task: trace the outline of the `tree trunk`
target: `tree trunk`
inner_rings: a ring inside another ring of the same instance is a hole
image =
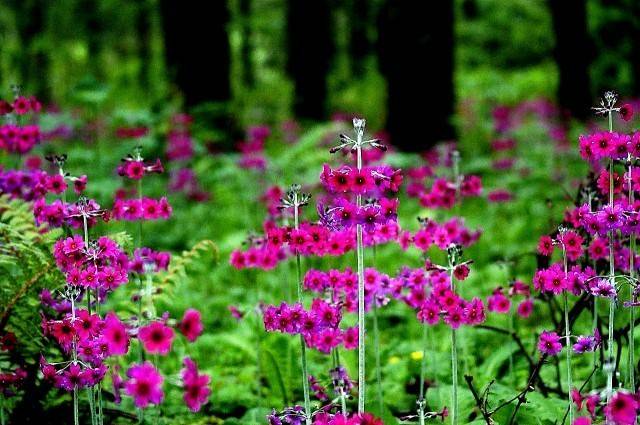
[[[371,4],[366,0],[353,0],[349,6],[349,18],[350,37],[348,50],[352,66],[352,75],[356,77],[360,77],[365,74],[366,68],[367,60],[371,52],[371,43],[369,37],[368,31],[370,23],[370,17],[371,11],[369,5]]]
[[[327,92],[326,80],[334,50],[334,43],[331,29],[332,25],[331,12],[328,0],[315,0],[311,1],[289,0],[287,15],[287,47],[288,53],[287,70],[294,83],[295,90],[294,111],[298,118],[320,120],[325,118],[325,108]]]
[[[632,22],[632,30],[630,35],[631,47],[631,54],[630,56],[632,71],[633,95],[637,98],[640,94],[640,3],[636,1],[632,1],[630,7],[630,15]]]
[[[388,96],[388,114],[386,128],[394,145],[405,151],[425,151],[440,141],[452,139],[456,136],[450,120],[454,110],[453,57],[454,42],[453,33],[454,17],[453,0],[443,0],[435,2],[417,1],[394,1],[388,0],[383,7],[378,18],[379,37],[377,46],[380,70],[387,80]]]
[[[590,107],[593,103],[591,92],[589,72],[591,43],[587,31],[585,0],[549,0],[549,6],[552,14],[553,26],[556,37],[555,57],[558,68],[559,78],[557,95],[559,105],[570,112],[579,119],[584,119],[591,115]]]
[[[174,81],[183,94],[187,106],[193,106],[203,102],[224,102],[230,100],[230,50],[226,27],[229,16],[226,1],[194,2],[182,2],[178,0],[161,0],[161,6],[167,66],[174,77]]]
[[[242,45],[241,44],[240,58],[242,66],[242,76],[245,86],[249,88],[253,87],[255,81],[254,78],[251,53],[252,49],[251,40],[251,0],[239,0],[239,12],[241,23]]]

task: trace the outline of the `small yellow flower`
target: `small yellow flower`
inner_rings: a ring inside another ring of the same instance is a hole
[[[388,363],[394,365],[392,364],[396,364],[400,362],[400,358],[396,356],[393,356],[389,358]]]
[[[411,358],[416,361],[421,360],[423,357],[423,352],[421,351],[415,351],[411,353]]]

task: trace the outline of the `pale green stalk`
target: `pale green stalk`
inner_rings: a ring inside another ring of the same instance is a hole
[[[615,367],[613,350],[614,338],[615,300],[610,298],[609,309],[608,338],[607,357],[608,368],[607,371],[607,378],[606,401],[608,404],[611,399],[613,391],[613,375]],[[614,231],[609,231],[609,252],[610,274],[611,285],[615,285],[614,244]],[[612,158],[609,164],[609,206],[613,207],[614,203],[614,189],[613,178],[614,162]],[[609,128],[609,132],[613,132],[612,117],[612,113],[610,109],[608,113]]]
[[[303,335],[300,333],[301,357],[304,403],[306,425],[312,425],[312,419],[309,390],[308,370],[306,350],[306,346]],[[303,306],[302,287],[302,274],[300,253],[296,249],[296,266],[297,290],[298,302]],[[298,192],[294,191],[294,227],[297,231],[299,227]]]
[[[384,398],[382,386],[382,375],[381,366],[379,333],[377,300],[374,296],[373,307],[373,326],[374,346],[374,350],[376,374],[377,393],[379,414],[383,415],[383,406]],[[375,266],[376,252],[376,246],[374,243],[373,248],[373,261]]]
[[[451,425],[458,425],[458,365],[457,342],[457,330],[452,327],[451,330],[451,349],[452,381],[452,404],[450,412],[451,416]],[[449,263],[449,275],[452,289],[454,293],[456,289],[453,274],[455,263],[455,258]]]
[[[424,391],[424,386],[426,371],[427,345],[427,341],[428,327],[427,323],[422,323],[422,341],[423,353],[421,361],[420,376],[419,396],[418,403],[418,413],[420,425],[424,425],[425,423],[424,406],[425,408]]]
[[[365,384],[366,375],[365,362],[366,355],[365,348],[365,313],[364,262],[363,229],[361,224],[357,224],[356,230],[357,234],[357,264],[358,286],[358,384],[358,413],[362,414],[365,410],[366,389]],[[361,146],[363,141],[364,127],[359,127],[356,130],[357,171],[362,170],[362,151]],[[357,206],[362,207],[362,195],[357,195]]]
[[[566,345],[565,347],[567,367],[567,381],[568,393],[569,415],[569,424],[573,423],[574,412],[573,403],[571,396],[572,382],[572,348],[570,342],[570,337],[571,335],[569,317],[568,297],[567,290],[563,291],[564,307],[564,317]],[[563,258],[565,278],[566,280],[568,277],[568,266],[565,243],[562,244],[563,254]]]
[[[633,304],[634,302],[634,288],[633,284],[629,284],[629,300],[631,304],[629,308],[629,330],[628,334],[629,342],[628,372],[629,376],[629,388],[633,393],[635,390],[635,342],[635,308]],[[636,242],[636,237],[634,232],[631,232],[630,237],[629,273],[631,282],[634,282],[635,278],[635,264]],[[633,170],[633,166],[629,165],[628,171],[629,181],[629,204],[633,206],[634,200],[634,187],[633,189],[631,178]]]

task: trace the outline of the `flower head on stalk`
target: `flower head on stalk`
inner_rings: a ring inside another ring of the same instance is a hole
[[[604,93],[604,97],[600,99],[600,106],[590,108],[598,115],[602,115],[609,114],[613,112],[619,112],[620,108],[615,107],[618,99],[618,95],[613,91],[608,91]]]
[[[363,140],[364,131],[366,126],[366,119],[354,118],[353,123],[354,128],[357,138],[355,140],[344,134],[339,134],[340,144],[330,149],[330,153],[335,153],[345,148],[349,148],[353,152],[363,148],[365,145],[369,145],[383,151],[387,151],[387,148],[380,139]]]
[[[298,212],[300,207],[308,205],[311,198],[311,194],[301,192],[301,185],[297,184],[292,184],[286,193],[285,197],[281,198],[280,202],[280,206],[278,206],[278,209],[283,210],[291,208]]]

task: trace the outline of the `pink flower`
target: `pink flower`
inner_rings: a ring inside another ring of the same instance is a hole
[[[67,189],[67,185],[65,181],[63,176],[59,174],[55,174],[47,178],[47,190],[52,193],[59,194],[63,193]]]
[[[553,252],[554,248],[552,239],[549,235],[544,235],[540,237],[538,245],[538,251],[541,255],[546,256],[551,256]]]
[[[517,308],[517,313],[520,317],[524,318],[528,318],[532,312],[533,310],[533,301],[531,298],[527,298],[520,303]]]
[[[109,355],[123,355],[127,354],[129,346],[129,338],[125,327],[114,312],[109,312],[104,319],[104,327],[102,335],[103,340],[106,342],[108,349]]]
[[[201,314],[198,310],[194,309],[189,309],[185,311],[182,319],[178,325],[178,328],[183,335],[191,342],[193,342],[202,334],[204,329],[201,318]]]
[[[211,380],[209,376],[205,374],[199,374],[198,372],[196,363],[188,357],[185,357],[183,361],[184,368],[181,372],[184,392],[184,401],[191,411],[196,412],[200,410],[201,406],[207,402],[212,390],[208,387]]]
[[[621,118],[625,121],[629,121],[633,118],[634,112],[633,107],[630,103],[625,103],[620,107],[620,111],[619,111]]]
[[[128,178],[137,180],[143,178],[145,171],[144,163],[141,161],[127,161],[124,167],[124,173]]]
[[[625,392],[619,391],[613,397],[604,409],[605,417],[617,425],[633,425],[637,417],[638,402],[633,395]]]
[[[350,350],[356,349],[358,346],[358,328],[354,326],[349,328],[343,332],[342,337],[343,344],[345,349]]]
[[[30,111],[31,106],[31,102],[26,98],[22,96],[18,96],[14,101],[12,106],[14,111],[17,115],[21,115],[25,114]]]
[[[588,417],[578,417],[573,421],[572,425],[591,425],[592,423],[591,419]]]
[[[141,327],[139,330],[138,336],[143,345],[145,351],[151,354],[155,354],[166,355],[171,349],[172,343],[174,336],[174,332],[172,328],[159,321],[154,321],[148,325]]]
[[[547,355],[554,356],[558,354],[562,350],[562,346],[560,342],[560,337],[555,332],[551,332],[543,331],[539,339],[538,346],[538,350],[542,353]]]
[[[164,393],[162,389],[163,377],[149,361],[142,364],[135,364],[127,371],[127,375],[130,379],[125,384],[125,390],[128,395],[133,397],[136,407],[140,408],[144,408],[151,404],[160,404],[164,397]]]

